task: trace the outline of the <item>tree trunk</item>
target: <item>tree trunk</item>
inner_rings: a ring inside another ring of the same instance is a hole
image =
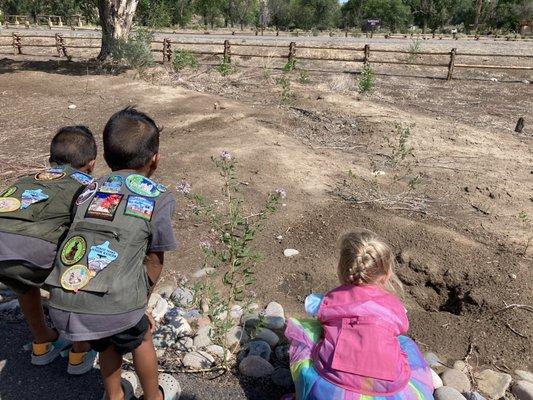
[[[474,32],[475,31],[476,35],[478,33],[478,29],[480,20],[483,2],[483,0],[476,0],[475,9]]]
[[[105,60],[111,53],[112,46],[115,40],[121,39],[126,41],[132,26],[134,16],[137,6],[139,0],[98,0],[98,6],[101,26],[102,28],[102,39],[101,50],[98,59]]]

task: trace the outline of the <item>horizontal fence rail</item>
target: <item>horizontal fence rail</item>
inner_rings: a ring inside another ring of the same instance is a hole
[[[452,80],[455,68],[476,70],[480,69],[516,71],[533,71],[533,65],[515,66],[457,62],[458,57],[480,58],[533,59],[533,54],[509,54],[461,52],[454,48],[450,52],[434,51],[412,51],[397,49],[372,48],[367,44],[362,47],[350,47],[310,45],[293,42],[286,44],[239,43],[226,40],[222,42],[210,41],[173,40],[166,38],[162,40],[153,41],[151,51],[155,53],[162,53],[161,63],[165,64],[171,62],[175,52],[185,51],[192,54],[208,56],[221,56],[224,62],[231,63],[231,57],[285,59],[293,65],[298,60],[372,64],[446,68],[446,80]],[[24,54],[38,56],[43,54],[23,53],[23,48],[55,48],[58,57],[71,57],[69,49],[100,49],[100,45],[93,43],[85,44],[79,42],[101,40],[98,36],[64,36],[59,33],[52,35],[22,35],[17,32],[10,35],[0,35],[0,48],[12,48],[14,56]],[[380,54],[387,54],[410,55],[407,59],[400,60],[380,59],[375,57]],[[425,56],[438,57],[441,61],[431,60],[427,62],[417,59]],[[274,54],[269,54],[253,52],[261,49],[271,51],[279,51]],[[232,51],[239,48],[252,50],[248,53]],[[43,41],[54,40],[48,43],[36,43],[31,41],[36,39]],[[1,39],[8,39],[11,43],[2,43]],[[327,56],[319,52],[331,52]],[[284,50],[283,54],[278,53]]]

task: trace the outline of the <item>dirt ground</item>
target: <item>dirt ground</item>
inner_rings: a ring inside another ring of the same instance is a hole
[[[243,69],[228,79],[205,70],[175,76],[158,67],[146,80],[134,79],[132,73],[112,75],[90,64],[0,59],[0,151],[3,157],[0,178],[4,183],[18,174],[46,164],[48,142],[56,129],[65,124],[87,124],[99,135],[110,113],[131,104],[151,114],[164,128],[161,147],[163,159],[155,178],[174,188],[183,178],[192,183],[193,190],[214,199],[220,198],[220,181],[208,158],[226,149],[237,156],[243,193],[251,199],[251,213],[270,190],[282,187],[289,192],[285,207],[268,222],[256,245],[266,258],[257,273],[257,292],[260,302],[275,300],[286,306],[288,315],[302,315],[302,299],[311,291],[325,291],[335,286],[336,243],[341,233],[360,226],[375,230],[393,246],[398,256],[398,274],[405,285],[405,298],[411,321],[411,334],[425,350],[435,351],[447,360],[463,359],[472,345],[479,365],[489,365],[504,370],[533,368],[533,321],[528,311],[508,304],[533,304],[533,244],[525,251],[533,230],[533,173],[532,134],[533,86],[520,81],[530,77],[518,75],[514,82],[446,81],[378,76],[374,94],[360,97],[354,90],[354,77],[311,74],[309,84],[298,83],[298,71],[291,76],[290,105],[279,106],[281,89],[275,71],[269,76]],[[209,236],[209,227],[198,223],[184,199],[179,199],[174,225],[181,248],[167,258],[166,281],[174,280],[178,273],[190,276],[202,263],[199,241]],[[408,129],[407,151],[399,162],[391,162],[398,151],[397,125]],[[512,132],[519,116],[527,120],[523,134]],[[297,248],[301,255],[288,259],[282,255],[285,248]],[[107,172],[100,155],[96,174]]]

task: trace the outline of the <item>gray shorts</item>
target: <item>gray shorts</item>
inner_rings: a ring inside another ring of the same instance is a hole
[[[47,269],[37,268],[30,263],[22,260],[6,260],[4,261],[0,261],[0,281],[6,285],[16,293],[19,294],[24,294],[34,287],[41,287],[51,272],[52,268]]]

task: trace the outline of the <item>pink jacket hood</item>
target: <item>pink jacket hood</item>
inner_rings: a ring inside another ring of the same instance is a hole
[[[401,350],[397,337],[407,332],[409,325],[405,309],[397,297],[377,286],[371,285],[360,286],[343,285],[326,294],[318,312],[318,318],[324,329],[324,337],[315,349],[313,356],[316,368],[325,379],[350,391],[372,396],[388,396],[402,390],[410,379],[411,373],[405,354]]]

